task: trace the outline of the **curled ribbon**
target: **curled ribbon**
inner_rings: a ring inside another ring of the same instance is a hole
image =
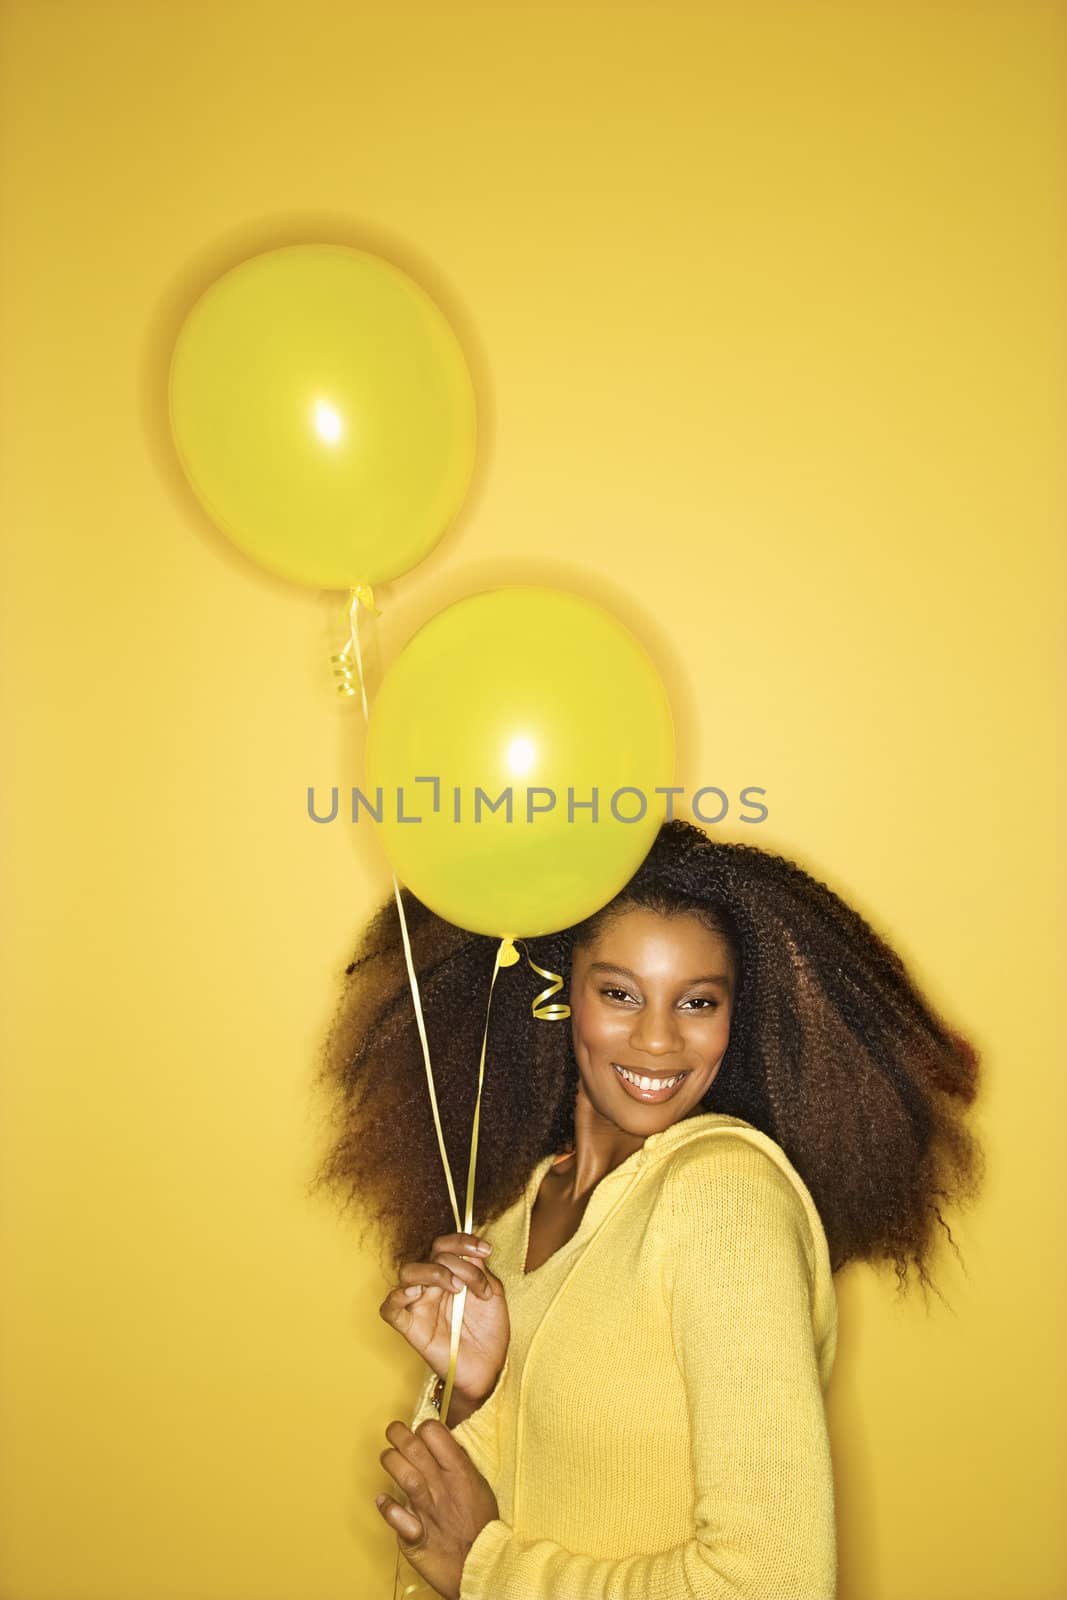
[[[372,587],[368,584],[358,584],[349,593],[348,611],[349,625],[349,639],[341,650],[334,654],[331,659],[335,675],[338,679],[338,694],[344,697],[354,696],[357,692],[353,684],[354,679],[358,681],[364,719],[368,720],[369,715],[358,627],[358,609],[361,604],[376,617],[381,614],[375,602]]]
[[[550,1002],[550,997],[563,987],[563,977],[540,967],[531,959],[527,948],[526,959],[531,968],[541,976],[552,980],[549,987],[540,993],[532,1003],[532,1013],[538,1020],[563,1020],[571,1016],[571,1008],[564,1002]]]
[[[399,883],[394,872],[392,882],[399,917],[405,961],[423,1056],[430,1102],[456,1231],[473,1232],[473,1208],[480,1110],[492,995],[499,969],[512,966],[521,960],[517,944],[523,945],[529,967],[550,983],[530,1004],[534,1018],[546,1021],[564,1020],[572,1014],[568,1004],[551,999],[563,988],[564,978],[534,963],[523,940],[502,936],[495,954],[480,1054],[476,1101],[473,1120],[464,1213],[462,1222],[445,1143],[433,1077],[426,1027]],[[360,605],[380,616],[370,584],[358,584],[350,591],[348,603],[349,641],[332,658],[340,695],[354,696],[353,678],[357,678],[364,719],[370,721],[358,624]],[[450,1354],[439,1416],[446,1420],[452,1398],[467,1288],[465,1284],[452,1298]],[[420,1581],[407,1584],[398,1594],[400,1549],[398,1544],[393,1590],[395,1600],[403,1600],[419,1592],[430,1593]]]

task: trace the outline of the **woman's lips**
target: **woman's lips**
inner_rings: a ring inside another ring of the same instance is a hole
[[[666,1087],[645,1089],[627,1079],[617,1064],[611,1063],[617,1079],[631,1097],[643,1103],[657,1103],[670,1099],[679,1088],[687,1075],[686,1071],[676,1075],[672,1083],[669,1077],[665,1081]],[[635,1074],[635,1076],[649,1076],[651,1082],[651,1075]]]

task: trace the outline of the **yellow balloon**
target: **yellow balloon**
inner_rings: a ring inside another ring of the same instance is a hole
[[[654,665],[634,636],[607,612],[573,593],[522,585],[484,592],[454,604],[422,626],[389,668],[372,705],[367,735],[364,785],[356,799],[357,819],[376,817],[385,851],[400,879],[439,916],[474,932],[501,937],[536,936],[578,922],[615,896],[644,859],[667,812],[663,790],[673,782],[674,736],[668,695]]]
[[[459,342],[442,313],[424,290],[399,269],[371,253],[335,245],[297,245],[260,254],[224,274],[196,303],[179,333],[170,368],[170,414],[173,437],[185,472],[208,514],[238,547],[280,576],[317,587],[345,588],[396,578],[416,565],[443,534],[464,500],[473,470],[477,421],[473,385]]]

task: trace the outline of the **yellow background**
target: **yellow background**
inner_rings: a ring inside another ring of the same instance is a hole
[[[389,882],[373,836],[307,820],[306,786],[353,782],[360,719],[334,697],[328,655],[340,642],[338,597],[276,581],[229,547],[200,513],[177,468],[165,423],[165,368],[182,317],[201,288],[245,256],[281,243],[327,239],[377,250],[418,278],[451,318],[472,363],[480,404],[480,466],[461,519],[417,572],[380,592],[377,665],[448,601],[500,581],[549,581],[602,599],[658,654],[678,712],[681,783],[766,787],[769,820],[717,830],[790,853],[852,900],[896,942],[931,996],[984,1050],[986,1086],[977,1121],[990,1166],[981,1207],[949,1218],[967,1270],[945,1249],[936,1270],[948,1302],[895,1301],[893,1272],[852,1268],[838,1280],[842,1344],[831,1393],[843,1600],[1052,1600],[1067,1588],[1062,1532],[1063,1122],[1061,785],[1054,742],[1063,684],[1064,7],[1042,3],[527,5],[7,1],[2,13],[5,853],[0,1594],[7,1600],[389,1600],[395,1541],[373,1506],[387,1421],[407,1414],[422,1366],[376,1314],[387,1284],[347,1223],[303,1193],[322,1142],[309,1080],[350,946]]]

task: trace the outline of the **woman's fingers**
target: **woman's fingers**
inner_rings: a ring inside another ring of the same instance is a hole
[[[477,1247],[489,1243],[472,1234],[458,1233],[440,1236],[434,1241],[431,1260],[426,1262],[403,1263],[398,1272],[399,1282],[379,1306],[379,1315],[388,1322],[395,1323],[403,1311],[412,1310],[426,1289],[435,1289],[454,1295],[466,1286],[487,1302],[502,1286],[481,1263],[488,1252]]]
[[[457,1281],[458,1275],[447,1265],[441,1262],[416,1262],[402,1264],[398,1274],[400,1288],[417,1285],[439,1287],[451,1293],[463,1286],[463,1280]]]
[[[437,1458],[423,1438],[408,1428],[402,1421],[393,1420],[384,1432],[392,1444],[421,1476],[424,1481],[429,1481],[436,1473],[438,1466]],[[451,1441],[451,1434],[441,1425]]]
[[[379,1307],[379,1313],[383,1320],[393,1323],[403,1311],[412,1314],[424,1290],[418,1286],[408,1286],[408,1288],[394,1288],[385,1298]]]
[[[400,1289],[419,1286],[431,1286],[438,1287],[450,1293],[455,1293],[465,1285],[474,1289],[483,1299],[488,1298],[492,1291],[488,1278],[482,1268],[457,1256],[445,1254],[433,1262],[404,1263],[399,1270]]]
[[[425,1529],[421,1519],[408,1509],[401,1506],[388,1495],[383,1494],[376,1497],[376,1503],[383,1518],[405,1542],[408,1547],[414,1548],[425,1542]]]
[[[456,1275],[460,1277],[484,1299],[490,1298],[492,1294],[492,1286],[487,1272],[482,1265],[445,1252],[438,1259],[441,1264],[446,1266]]]
[[[491,1242],[473,1233],[455,1233],[438,1236],[433,1242],[430,1253],[431,1259],[435,1258],[441,1250],[454,1254],[471,1254],[487,1258],[492,1249]]]
[[[396,1448],[388,1448],[380,1453],[380,1463],[417,1509],[428,1502],[428,1490],[426,1480],[421,1471],[417,1469],[403,1452]]]
[[[417,1432],[412,1435],[413,1440],[428,1450],[439,1468],[446,1470],[454,1469],[465,1461],[470,1462],[464,1450],[454,1438],[450,1429],[437,1418],[428,1418],[421,1423]]]

